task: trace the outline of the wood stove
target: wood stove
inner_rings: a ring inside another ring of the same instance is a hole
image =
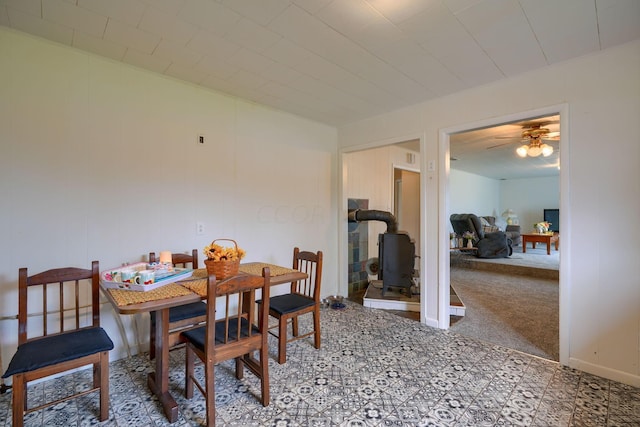
[[[405,288],[409,296],[413,296],[411,288],[414,284],[413,280],[415,259],[415,243],[406,232],[399,232],[397,229],[397,222],[394,216],[389,212],[373,210],[351,210],[348,216],[350,222],[357,222],[375,220],[382,221],[387,224],[387,229],[385,233],[379,234],[378,239],[378,260],[379,264],[378,275],[378,280],[381,280],[383,284],[382,295],[384,296],[389,287],[398,287]]]

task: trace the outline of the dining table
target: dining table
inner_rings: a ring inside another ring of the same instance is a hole
[[[155,371],[149,373],[147,377],[147,383],[151,391],[157,396],[170,423],[176,422],[178,418],[178,405],[169,390],[169,348],[168,344],[169,334],[169,308],[204,300],[207,296],[207,269],[195,269],[190,277],[157,288],[146,292],[102,287],[103,293],[119,314],[130,315],[148,312],[156,312],[155,361]],[[270,286],[293,282],[306,279],[307,274],[298,270],[267,263],[257,262],[241,263],[238,274],[262,275],[262,267],[270,267]]]

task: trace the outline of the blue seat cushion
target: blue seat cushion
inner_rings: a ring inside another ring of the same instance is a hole
[[[316,302],[312,299],[296,293],[287,294],[271,297],[269,300],[269,309],[279,314],[286,314],[305,308],[313,306]]]
[[[1,378],[7,378],[15,374],[33,371],[48,366],[77,359],[100,352],[113,350],[114,346],[113,342],[101,327],[95,327],[44,337],[40,339],[29,341],[19,346],[16,353],[10,362],[7,370]]]
[[[206,326],[202,326],[197,328],[186,331],[181,334],[181,335],[201,350],[204,350],[204,345],[206,338]],[[219,345],[224,343],[225,325],[223,321],[218,321],[215,325],[215,344]],[[238,335],[237,318],[229,320],[228,340],[236,340]],[[247,319],[241,318],[240,335],[242,337],[248,337],[249,323]],[[254,334],[260,334],[259,330],[255,325],[251,325],[253,335]]]
[[[172,307],[169,310],[169,322],[171,323],[195,317],[202,316],[206,315],[207,311],[207,307],[206,303],[200,301],[193,303]],[[155,312],[151,312],[151,321],[155,323]]]

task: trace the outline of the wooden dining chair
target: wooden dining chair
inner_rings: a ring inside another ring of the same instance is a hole
[[[72,268],[59,268],[28,276],[27,268],[19,269],[18,300],[18,348],[2,378],[12,377],[12,406],[13,426],[23,426],[25,414],[95,391],[99,391],[99,421],[107,420],[109,416],[109,352],[115,346],[100,324],[99,283],[99,261],[93,261],[90,269]],[[91,389],[80,391],[28,409],[27,394],[27,382],[66,372],[87,365],[93,365],[93,383]],[[29,312],[36,307],[41,311]]]
[[[261,291],[264,298],[268,301],[270,282],[270,270],[266,266],[262,271],[262,276],[242,274],[217,282],[214,275],[208,276],[207,293],[208,307],[206,325],[181,333],[186,343],[186,372],[185,395],[189,400],[193,395],[194,383],[206,398],[206,426],[215,426],[215,383],[214,366],[223,360],[235,359],[236,379],[242,379],[245,365],[261,380],[261,402],[263,406],[269,406],[269,388],[267,331],[268,321],[268,304],[260,304],[256,311],[256,292]],[[205,385],[200,384],[194,375],[195,355],[205,364]],[[258,360],[253,356],[256,351],[260,354]],[[220,316],[216,320],[216,307]]]
[[[170,349],[174,348],[181,345],[180,337],[180,333],[185,330],[194,328],[202,325],[206,318],[207,307],[206,303],[201,301],[174,307],[169,309],[169,338],[168,345]],[[179,267],[186,268],[190,265],[194,270],[198,269],[198,251],[194,248],[191,254],[186,254],[176,253],[172,254],[172,264]],[[156,312],[150,312],[150,336],[149,359],[155,359]],[[149,263],[157,262],[157,260],[155,252],[149,252]]]
[[[307,274],[307,278],[291,283],[290,293],[271,297],[269,304],[269,315],[278,319],[278,324],[270,329],[278,329],[277,335],[270,330],[271,334],[278,337],[278,363],[282,364],[286,362],[286,349],[287,343],[313,335],[315,348],[319,349],[321,345],[320,318],[320,291],[322,275],[322,268],[323,254],[321,250],[316,253],[305,251],[301,251],[295,246],[293,256],[293,268]],[[313,329],[309,332],[300,335],[298,317],[307,313],[312,313],[313,319]],[[292,335],[288,336],[288,324],[292,325]]]

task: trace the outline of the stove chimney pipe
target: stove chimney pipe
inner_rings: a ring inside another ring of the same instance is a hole
[[[397,221],[394,215],[389,212],[376,210],[364,210],[356,209],[354,210],[350,210],[348,214],[348,221],[351,222],[370,221],[373,220],[385,222],[387,226],[386,233],[397,233],[398,229]]]

